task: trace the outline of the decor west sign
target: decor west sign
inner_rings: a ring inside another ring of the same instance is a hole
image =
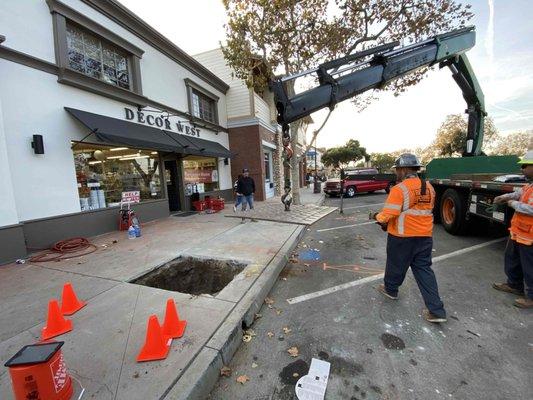
[[[125,118],[130,121],[135,120],[139,123],[145,124],[159,128],[186,134],[192,136],[200,137],[200,129],[186,125],[185,125],[180,121],[173,123],[167,118],[159,116],[155,116],[149,113],[141,111],[134,111],[126,107],[125,108]]]

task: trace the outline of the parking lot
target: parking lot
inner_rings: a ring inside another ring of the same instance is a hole
[[[354,199],[344,199],[344,213],[335,212],[310,227],[269,295],[249,333],[230,363],[230,377],[222,376],[211,394],[210,399],[296,399],[294,388],[299,378],[307,373],[312,358],[320,358],[331,363],[326,399],[530,399],[533,364],[533,312],[512,306],[514,296],[492,290],[491,283],[503,280],[503,256],[506,234],[505,230],[480,224],[466,237],[451,236],[439,225],[435,225],[433,259],[441,295],[448,313],[448,323],[433,326],[422,319],[423,302],[410,271],[400,291],[400,300],[395,302],[383,297],[374,289],[381,281],[386,259],[385,251],[386,235],[377,225],[368,221],[368,212],[379,210],[387,195],[383,193],[357,195]],[[339,206],[340,198],[327,198],[325,205]]]

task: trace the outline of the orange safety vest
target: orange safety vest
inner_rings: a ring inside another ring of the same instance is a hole
[[[425,195],[421,194],[422,180],[417,177],[409,177],[392,188],[381,213],[377,215],[377,219],[380,223],[380,214],[387,214],[394,217],[388,220],[387,232],[395,236],[404,237],[431,237],[433,226],[433,210],[435,199],[435,192],[433,187],[427,181]]]
[[[533,216],[520,213],[515,211],[512,219],[510,229],[511,239],[519,243],[527,245],[533,245]],[[522,194],[519,201],[526,204],[533,205],[533,184],[528,184],[522,188]]]

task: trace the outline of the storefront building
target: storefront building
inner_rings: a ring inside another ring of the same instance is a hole
[[[200,62],[231,86],[227,93],[226,100],[227,105],[229,145],[234,156],[232,160],[232,178],[234,182],[242,172],[243,167],[249,169],[250,175],[256,181],[256,200],[264,200],[281,194],[283,178],[281,137],[281,128],[276,121],[276,114],[272,93],[268,91],[260,95],[246,86],[245,82],[233,76],[231,67],[226,64],[221,49],[216,49],[193,56]]]
[[[49,0],[19,1],[11,0],[0,9],[0,188],[0,263],[24,257],[30,249],[46,247],[58,240],[76,236],[89,236],[117,230],[120,203],[130,202],[143,222],[167,216],[171,213],[191,210],[191,199],[207,196],[232,198],[231,157],[227,123],[226,96],[229,86],[207,69],[114,0]]]

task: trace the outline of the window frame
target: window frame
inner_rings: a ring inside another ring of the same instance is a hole
[[[140,61],[144,51],[111,31],[57,0],[46,0],[52,14],[56,62],[59,69],[58,82],[70,85],[134,105],[148,105],[148,99],[142,95],[142,89],[140,67]],[[67,22],[96,37],[102,41],[110,44],[127,55],[129,80],[130,88],[126,89],[82,73],[70,68],[68,56],[67,35]]]
[[[212,125],[219,125],[219,120],[218,105],[219,97],[196,83],[189,78],[185,78],[185,82],[187,93],[189,112],[192,118],[194,118]],[[214,108],[213,112],[214,114],[214,121],[210,121],[194,115],[193,106],[193,92],[198,92],[202,96],[206,97],[213,102]]]

